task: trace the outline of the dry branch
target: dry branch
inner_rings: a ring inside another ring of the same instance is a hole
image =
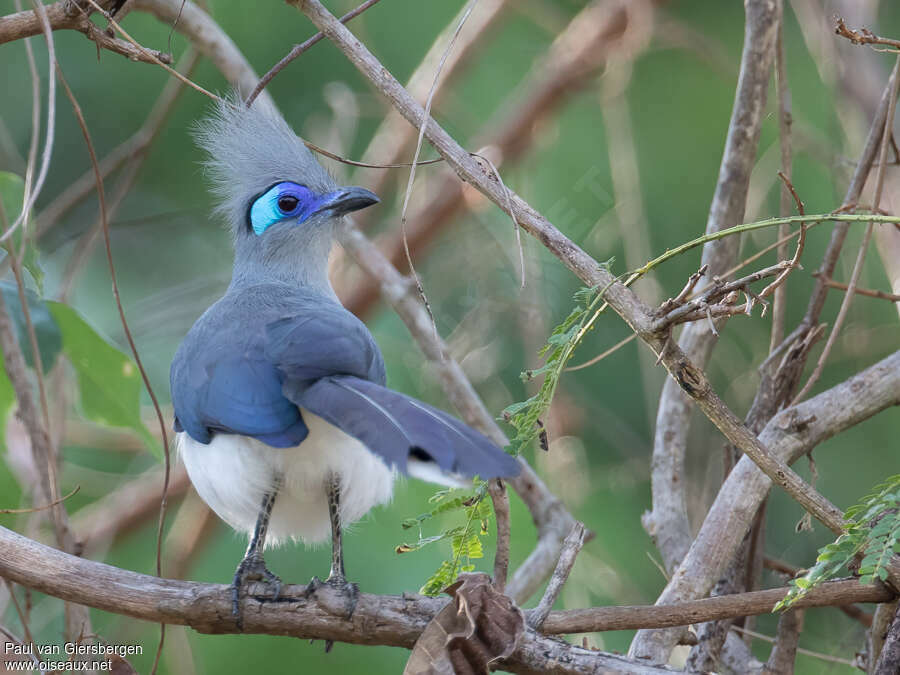
[[[168,64],[172,62],[171,55],[155,50],[136,47],[128,41],[113,37],[93,24],[90,19],[90,9],[69,15],[66,10],[71,3],[66,0],[62,0],[45,8],[52,31],[68,29],[79,31],[101,48],[120,54],[133,61],[140,61],[148,63],[155,63],[155,59]],[[0,44],[41,34],[41,21],[34,11],[30,10],[0,17]],[[101,3],[105,10],[114,4],[112,0]]]

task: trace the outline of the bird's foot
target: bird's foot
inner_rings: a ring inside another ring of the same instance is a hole
[[[272,601],[277,600],[280,594],[281,586],[281,579],[266,568],[262,555],[254,552],[244,557],[238,567],[233,578],[232,591],[232,614],[237,622],[238,628],[242,630],[243,626],[240,604],[240,595],[241,589],[248,581],[261,581],[270,586],[272,590]]]
[[[307,599],[315,595],[317,601],[327,611],[336,616],[340,616],[347,620],[351,619],[359,599],[359,589],[357,584],[348,581],[343,576],[332,574],[323,582],[317,577],[313,577],[307,586],[306,595]]]

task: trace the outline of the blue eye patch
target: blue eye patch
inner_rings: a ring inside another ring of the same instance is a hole
[[[327,202],[328,196],[319,195],[303,185],[286,181],[274,185],[261,195],[257,197],[250,207],[249,215],[250,225],[256,235],[261,235],[271,226],[283,220],[291,219],[295,220],[297,224],[301,223],[317,211]]]

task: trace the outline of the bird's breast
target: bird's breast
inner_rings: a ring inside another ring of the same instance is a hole
[[[272,543],[289,538],[302,540],[306,543],[317,543],[330,537],[330,523],[326,495],[326,483],[332,475],[338,476],[341,486],[340,514],[342,523],[350,524],[364,515],[374,506],[391,500],[395,472],[358,441],[316,415],[301,409],[301,414],[309,430],[307,438],[295,447],[275,448],[252,437],[238,434],[216,433],[209,444],[199,443],[183,432],[177,435],[177,446],[191,480],[201,498],[226,522],[236,530],[249,533],[253,531],[264,496],[272,491],[281,476],[282,487],[276,498],[269,525],[269,539]]]

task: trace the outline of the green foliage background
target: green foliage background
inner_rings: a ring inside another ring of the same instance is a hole
[[[534,458],[534,446],[525,450],[552,487],[597,536],[586,547],[558,606],[652,603],[664,583],[652,543],[639,524],[649,504],[649,462],[656,402],[664,376],[645,349],[633,343],[596,366],[562,377],[572,437],[560,444],[566,455]],[[230,244],[223,224],[209,219],[210,203],[188,129],[209,105],[205,97],[189,90],[182,97],[113,224],[112,243],[126,311],[158,396],[168,403],[168,365],[180,339],[203,310],[220,295],[230,276]],[[743,33],[742,3],[673,1],[663,12],[698,31],[696,51],[657,39],[637,61],[627,94],[653,254],[701,234],[715,183],[733,98]],[[579,282],[535,242],[525,239],[530,278],[525,292],[518,288],[518,260],[508,216],[493,207],[461,217],[417,264],[441,333],[461,347],[480,393],[495,413],[535,392],[519,380],[520,371],[541,365],[535,352],[548,335],[528,336],[529,312],[537,312],[547,331],[568,316]],[[532,150],[517,166],[503,166],[503,179],[598,260],[617,259],[615,273],[627,268],[617,225],[598,79],[540,128]],[[549,46],[553,36],[585,3],[569,0],[522,0],[528,11],[508,11],[461,77],[454,79],[434,114],[464,146],[508,99]],[[338,645],[326,656],[322,644],[267,636],[208,636],[170,628],[162,673],[280,672],[292,668],[302,672],[393,673],[401,671],[406,650]],[[158,68],[97,51],[79,33],[55,33],[60,63],[82,106],[101,158],[138,128],[168,76]],[[838,94],[821,81],[792,14],[784,35],[796,130],[806,139],[796,147],[794,182],[810,212],[825,212],[839,205],[847,179],[843,136],[833,107]],[[360,111],[341,139],[346,156],[360,157],[386,106],[335,48],[322,42],[276,78],[268,89],[299,133],[324,146],[333,113],[325,99],[350,91]],[[432,487],[413,481],[399,483],[393,503],[354,526],[345,544],[348,573],[366,592],[395,593],[417,589],[447,554],[437,545],[398,557],[394,548],[408,537],[400,522],[427,510]],[[897,417],[889,412],[824,444],[816,451],[819,490],[844,509],[897,469]],[[463,5],[462,0],[386,0],[353,24],[353,29],[401,82],[409,76],[437,35]],[[212,1],[213,14],[260,73],[313,31],[301,14],[279,2],[231,3]],[[886,302],[859,298],[819,387],[832,385],[898,348],[897,311]],[[768,347],[769,320],[756,317],[731,320],[708,370],[717,389],[738,412],[746,411],[756,386],[755,369]],[[67,445],[61,490],[83,487],[68,506],[74,512],[153,464],[153,456]],[[0,170],[23,172],[15,152],[26,154],[30,127],[30,81],[22,42],[0,46],[2,62]],[[392,386],[447,408],[446,401],[398,318],[382,308],[369,322],[385,354]],[[783,493],[775,492],[769,507],[766,552],[803,568],[831,538],[824,528],[798,535],[793,528],[803,513]],[[125,349],[100,248],[80,277],[71,303],[94,325]],[[44,205],[90,166],[69,102],[60,98],[53,165],[39,205]],[[97,204],[89,198],[39,243],[47,296],[53,296],[77,237],[96,222]],[[707,422],[696,421],[690,450],[691,512],[699,519],[719,480],[722,439]],[[800,646],[847,659],[861,646],[862,628],[834,609],[809,612]],[[187,578],[222,583],[229,581],[246,543],[222,524],[196,555]],[[142,673],[150,670],[158,627],[95,611],[95,630],[111,643],[141,643],[145,653],[133,662]],[[289,582],[303,582],[328,570],[328,550],[287,546],[268,554],[269,567]],[[112,564],[152,574],[156,525],[149,523],[118,541],[101,558]],[[800,318],[829,230],[820,227],[808,237],[805,271],[791,276],[789,322]],[[601,318],[571,363],[580,363],[628,335],[623,322],[609,313]],[[59,641],[62,627],[60,604],[37,596],[32,627],[39,642]],[[653,275],[668,296],[677,292],[700,259],[696,250],[661,267]],[[134,11],[124,25],[146,45],[165,50],[170,31],[154,19]],[[513,497],[513,566],[529,554],[535,531],[523,505]],[[5,463],[0,462],[0,508],[20,505],[21,491]],[[399,228],[399,196],[389,193],[377,216],[380,231]],[[883,2],[876,33],[900,35],[900,8]],[[631,632],[591,635],[591,643],[608,650],[627,650]],[[226,83],[210,64],[202,61],[193,78],[212,90],[226,91]],[[850,668],[799,656],[797,673],[851,672]],[[860,281],[866,287],[887,288],[874,251]],[[770,115],[763,126],[761,156],[777,143],[777,120]],[[750,235],[743,246],[749,253],[773,239],[770,231]],[[777,214],[778,192],[772,188],[758,217]],[[353,182],[351,170],[325,160],[338,177]],[[487,537],[481,569],[490,569],[493,538]],[[838,53],[851,64],[859,49],[843,43]],[[355,6],[355,0],[327,2],[336,14]],[[761,617],[757,629],[773,634],[775,617]],[[36,38],[39,68],[46,79],[46,52]],[[170,37],[176,58],[186,47],[176,33]],[[840,297],[834,294],[823,316],[834,317]],[[428,200],[425,182],[418,182],[415,200]],[[847,251],[853,251],[862,230],[852,229]],[[5,516],[2,524],[18,528],[24,523]],[[14,12],[12,1],[2,0],[2,13]],[[847,278],[851,256],[838,269]]]

